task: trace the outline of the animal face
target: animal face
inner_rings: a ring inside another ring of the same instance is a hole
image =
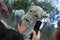
[[[48,17],[47,16],[42,8],[38,6],[31,6],[30,9],[29,9],[24,17],[24,19],[28,20],[29,21],[37,21],[38,19],[42,20],[41,19]]]

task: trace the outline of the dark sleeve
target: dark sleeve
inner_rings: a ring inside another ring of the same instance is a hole
[[[15,31],[16,30],[9,29],[5,34],[4,38],[1,40],[24,40],[23,35]]]

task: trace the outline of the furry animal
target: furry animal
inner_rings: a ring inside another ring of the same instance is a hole
[[[30,22],[33,21],[37,21],[39,18],[40,20],[48,16],[46,14],[44,11],[40,6],[34,6],[36,5],[32,6],[31,6],[29,10],[27,12],[23,17],[22,19],[25,19]]]
[[[46,13],[44,11],[40,6],[35,6],[37,5],[32,4],[27,12],[22,18],[22,20],[26,20],[28,23],[28,25],[25,31],[24,32],[25,35],[28,35],[31,30],[32,30],[34,26],[36,21],[39,20],[40,20],[47,17]]]

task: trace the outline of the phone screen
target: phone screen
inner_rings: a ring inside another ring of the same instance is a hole
[[[36,33],[37,33],[42,23],[41,21],[37,21],[34,27],[34,31],[36,31]]]

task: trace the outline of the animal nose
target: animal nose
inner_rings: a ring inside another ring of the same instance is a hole
[[[26,19],[23,20],[26,20],[28,22],[30,21]]]
[[[47,14],[42,14],[42,17],[47,18],[48,17]]]
[[[39,19],[38,15],[35,15],[35,17]]]
[[[36,14],[35,17],[38,17]]]
[[[29,11],[32,12],[32,10]]]

